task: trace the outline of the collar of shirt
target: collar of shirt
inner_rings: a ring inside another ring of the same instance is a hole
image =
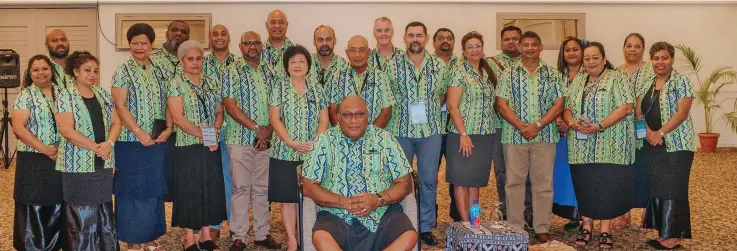
[[[537,66],[536,68],[532,75],[530,75],[531,77],[536,75],[539,73],[539,69],[543,67],[546,67],[547,65],[541,57],[540,59],[539,57]],[[514,63],[513,67],[518,70],[521,69],[525,71],[529,76],[529,73],[524,65],[522,60],[516,60]]]
[[[278,50],[283,51],[292,46],[292,44],[291,40],[287,37],[285,37],[284,41],[281,47],[279,48],[274,47],[271,43],[271,40],[267,38],[265,45],[264,50]]]
[[[207,62],[208,62],[213,65],[220,66],[223,64],[226,66],[230,65],[234,60],[236,56],[232,53],[228,53],[228,55],[223,62],[219,61],[217,57],[214,53],[210,53],[203,59]]]

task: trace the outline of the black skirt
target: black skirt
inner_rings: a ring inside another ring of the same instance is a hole
[[[682,238],[687,239],[691,238],[690,208],[688,195],[690,172],[694,157],[694,152],[686,151],[667,152],[664,147],[654,147],[646,144],[643,149],[645,158],[645,166],[647,177],[649,201],[646,209],[643,227],[649,229],[658,229],[660,237],[669,238]]]
[[[302,161],[289,161],[270,158],[269,165],[268,202],[291,203],[299,203],[299,190],[297,172],[297,167],[303,163]]]
[[[63,233],[64,219],[61,204],[47,205],[28,205],[16,202],[15,209],[13,235],[13,247],[17,250],[21,251],[52,250],[59,250],[63,247],[65,238]]]
[[[171,226],[193,229],[198,229],[204,226],[217,225],[227,218],[223,177],[222,161],[220,151],[211,151],[206,147],[200,144],[186,146],[176,146],[176,173],[175,177],[177,181],[176,195],[173,202],[172,219]]]
[[[119,245],[116,231],[115,220],[113,214],[113,202],[91,205],[78,205],[64,204],[65,232],[66,237],[64,250],[84,251],[119,251]]]
[[[164,170],[167,190],[166,188],[165,202],[173,202],[174,198],[175,198],[177,185],[176,180],[175,166],[176,164],[176,146],[175,148],[176,140],[176,132],[172,132],[167,140],[167,144],[165,152],[165,172]]]
[[[62,182],[64,199],[64,203],[76,205],[94,205],[107,203],[112,201],[113,179],[113,169],[111,168],[106,169],[104,168],[95,167],[94,172],[86,173],[62,173]]]
[[[598,164],[571,164],[571,175],[578,205],[581,215],[596,220],[603,220],[612,219],[622,215],[632,208],[633,190],[633,184],[632,169],[630,165],[625,165],[597,163]]]
[[[493,138],[492,134],[486,135],[469,135],[474,146],[470,157],[465,157],[459,152],[460,144],[460,135],[452,132],[447,134],[447,144],[445,153],[447,166],[446,171],[446,181],[451,184],[460,186],[471,187],[484,187],[488,185],[494,149]]]
[[[15,177],[14,198],[16,202],[28,205],[50,205],[61,204],[63,200],[62,191],[62,176],[61,172],[55,170],[56,162],[44,154],[32,152],[18,151]]]

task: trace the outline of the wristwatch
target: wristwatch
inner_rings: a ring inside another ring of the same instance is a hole
[[[543,127],[542,126],[540,122],[536,122],[535,125],[539,128]]]
[[[379,207],[380,206],[386,206],[386,201],[382,196],[381,194],[377,194],[378,200]]]
[[[663,132],[659,130],[658,132],[662,138],[663,136],[664,138],[664,133]]]
[[[258,131],[260,129],[259,125],[256,125],[253,129],[254,131]]]
[[[597,125],[600,131],[604,129],[603,125],[600,123],[597,124]]]
[[[112,140],[107,140],[107,141],[111,146],[112,148],[113,146],[114,148],[115,144]]]

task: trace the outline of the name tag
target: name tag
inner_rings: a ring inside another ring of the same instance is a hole
[[[203,125],[202,129],[203,141],[203,145],[206,146],[214,146],[218,145],[216,132],[214,126],[210,125]]]
[[[636,132],[636,138],[638,139],[642,139],[646,138],[646,127],[645,120],[641,119],[634,121]]]
[[[414,124],[422,124],[427,123],[426,103],[424,102],[419,102],[415,103],[410,104],[410,111],[411,123]]]
[[[448,103],[444,104],[443,105],[441,108],[441,112],[443,112],[447,113],[447,104]]]
[[[588,135],[584,134],[580,132],[576,131],[576,139],[579,140],[586,140],[588,139]]]

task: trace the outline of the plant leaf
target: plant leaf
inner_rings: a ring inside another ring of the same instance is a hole
[[[737,110],[732,112],[724,114],[724,118],[725,118],[729,127],[733,132],[737,133]],[[735,102],[736,103],[737,105],[737,102]]]
[[[682,52],[683,56],[686,58],[688,67],[692,72],[692,74],[698,74],[701,68],[702,67],[700,58],[692,48],[683,44],[680,44],[675,46],[675,48]]]

